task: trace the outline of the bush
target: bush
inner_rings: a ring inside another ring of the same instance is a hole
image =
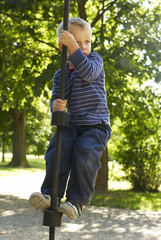
[[[135,90],[131,93],[129,95],[128,103],[124,105],[124,119],[122,120],[117,128],[117,133],[114,133],[114,142],[116,146],[113,154],[116,160],[122,165],[128,179],[131,183],[134,190],[141,191],[157,192],[161,182],[161,170],[160,166],[161,162],[160,158],[161,154],[161,137],[160,118],[161,114],[160,103],[160,98],[153,93],[148,89],[144,89],[144,91],[140,90]]]
[[[159,187],[161,184],[161,170],[159,165],[159,161],[158,157],[159,157],[156,150],[155,154],[152,153],[152,149],[146,147],[140,151],[135,151],[131,157],[130,162],[126,157],[124,163],[122,163],[128,180],[130,181],[132,185],[134,190],[144,192],[148,191],[149,192],[157,192]],[[132,154],[130,154],[126,153],[127,157]],[[147,151],[148,148],[148,153]]]

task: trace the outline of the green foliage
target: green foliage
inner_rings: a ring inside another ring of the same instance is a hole
[[[116,134],[122,133],[121,138],[117,139],[114,135],[114,140],[117,147],[115,151],[114,155],[117,161],[123,165],[123,168],[126,173],[128,179],[132,184],[134,190],[143,191],[148,191],[153,192],[157,191],[161,183],[161,170],[160,166],[161,146],[160,116],[161,116],[160,100],[160,96],[155,95],[149,88],[142,90],[132,90],[129,94],[127,102],[124,107],[124,118],[117,130],[119,132]]]
[[[2,140],[3,141],[6,143],[10,142],[10,139],[12,135],[12,120],[11,115],[12,117],[12,113],[11,111],[7,112],[9,111],[4,111],[2,112],[1,108],[0,110],[1,121],[0,128],[0,137]],[[3,130],[6,129],[6,131]]]
[[[51,118],[49,109],[48,104],[49,106],[49,101],[48,101],[41,96],[41,97],[38,102],[38,98],[33,104],[31,113],[29,114],[28,115],[27,119],[26,134],[27,154],[42,155],[44,155],[48,146],[50,140],[54,131],[55,130],[50,127],[50,118]]]
[[[94,4],[89,12],[91,14],[92,24],[96,22],[93,31],[94,39],[93,48],[100,53],[104,60],[104,64],[106,76],[107,99],[111,115],[111,121],[112,125],[117,116],[121,118],[123,117],[123,107],[125,99],[128,94],[129,89],[128,85],[130,81],[134,79],[140,85],[149,79],[155,80],[159,82],[160,64],[161,64],[160,43],[161,31],[159,23],[160,23],[161,15],[159,9],[161,3],[158,1],[154,3],[146,1],[148,5],[145,4],[145,2],[140,0],[141,1],[112,1],[104,2],[104,6],[100,4]],[[94,9],[98,7],[97,14],[94,14]],[[100,14],[106,9],[104,15]],[[98,22],[94,20],[97,18]]]
[[[100,12],[104,10],[106,5],[107,11],[105,15],[100,17],[98,22],[95,26],[94,33],[94,47],[102,56],[104,60],[104,65],[106,76],[107,99],[110,110],[112,127],[115,129],[114,125],[118,123],[118,118],[120,124],[116,131],[118,132],[113,131],[113,144],[109,144],[110,158],[114,157],[115,160],[121,163],[134,189],[145,191],[156,191],[160,183],[160,174],[159,163],[161,154],[160,149],[160,97],[148,89],[143,92],[140,88],[144,81],[151,79],[156,82],[160,82],[160,69],[161,57],[159,48],[161,35],[160,22],[161,15],[159,10],[160,6],[160,0],[154,3],[146,1],[147,5],[142,1],[113,1],[114,4],[104,2],[104,5],[96,6]],[[91,9],[92,18],[95,17]]]
[[[58,67],[58,55],[59,51],[57,46],[56,29],[56,25],[60,22],[60,18],[53,18],[53,8],[57,14],[62,12],[62,2],[59,7],[55,8],[56,3],[48,3],[48,1],[39,1],[39,5],[36,1],[12,1],[4,1],[1,3],[0,18],[1,25],[0,34],[0,53],[0,101],[1,105],[0,112],[0,116],[2,123],[0,129],[0,134],[4,140],[4,136],[12,137],[12,125],[13,121],[12,114],[12,109],[25,110],[27,118],[27,126],[26,130],[27,138],[27,151],[41,154],[45,152],[45,148],[51,134],[50,125],[50,112],[49,114],[43,113],[37,103],[40,102],[40,97],[49,98],[49,91],[52,87],[52,79],[54,72]],[[4,116],[8,116],[7,122],[4,117]],[[44,77],[39,78],[40,74]],[[5,146],[8,144],[6,139]],[[45,120],[46,116],[49,120]],[[46,109],[44,104],[44,109]]]
[[[89,0],[70,0],[70,16],[79,16],[89,21],[93,29],[93,50],[100,53],[104,61],[104,66],[106,79],[107,98],[111,116],[111,124],[114,130],[113,138],[117,141],[112,145],[111,158],[115,157],[118,161],[122,163],[135,188],[146,190],[145,184],[152,191],[157,190],[157,178],[159,181],[159,169],[158,169],[160,149],[160,119],[159,96],[147,89],[144,91],[139,90],[142,83],[150,79],[159,83],[161,79],[160,69],[161,61],[160,46],[161,32],[160,21],[161,23],[160,0],[152,1],[138,0],[134,1],[124,0],[99,1]],[[52,78],[55,71],[59,68],[61,59],[57,41],[56,30],[57,26],[63,19],[63,1],[33,0],[7,0],[0,3],[0,21],[1,25],[0,32],[0,114],[1,121],[0,136],[6,139],[7,133],[12,139],[12,109],[25,110],[27,118],[27,144],[28,152],[43,153],[51,136],[50,126],[50,116],[40,108],[41,103],[44,110],[49,103],[44,100],[50,98],[49,94],[52,87]],[[140,186],[134,183],[140,183],[140,178],[145,183]],[[119,129],[115,128],[115,123],[119,123]]]
[[[34,97],[33,87],[35,86],[35,78],[41,74],[41,73],[51,61],[50,57],[58,51],[53,43],[56,42],[56,37],[54,31],[51,31],[51,25],[48,23],[47,18],[50,14],[49,10],[50,6],[45,5],[45,2],[37,4],[37,1],[6,1],[1,11],[0,17],[1,25],[1,30],[2,41],[0,44],[2,61],[0,78],[1,80],[1,89],[0,96],[4,98],[2,108],[5,109],[17,108],[21,109],[24,108],[28,111],[30,111],[30,103],[33,101]],[[41,90],[42,91],[47,81],[51,80],[51,78],[45,80]],[[47,14],[43,14],[46,10]],[[49,33],[46,31],[50,29]]]

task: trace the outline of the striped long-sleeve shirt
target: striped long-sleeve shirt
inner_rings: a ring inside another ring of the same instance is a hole
[[[66,69],[65,95],[65,97],[68,101],[68,111],[70,114],[70,122],[74,125],[89,125],[98,124],[103,121],[107,124],[111,123],[110,122],[109,117],[109,111],[107,106],[105,86],[104,72],[103,65],[103,61],[101,57],[98,53],[94,52],[90,53],[87,57],[83,54],[80,48],[73,54],[69,56],[69,61],[73,64],[75,71],[71,73],[67,66]],[[59,90],[61,70],[60,68],[54,75],[53,84],[52,95],[50,103],[50,107],[52,111],[53,103],[55,99],[59,98]]]

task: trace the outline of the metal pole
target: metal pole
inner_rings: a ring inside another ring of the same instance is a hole
[[[60,155],[61,147],[61,143],[63,126],[59,126],[58,124],[57,128],[56,139],[56,146],[54,159],[53,174],[52,185],[51,204],[51,210],[57,211],[58,203],[57,199],[58,193],[58,187],[59,169]],[[62,51],[61,68],[60,90],[60,94],[59,97],[64,100],[65,84],[66,71],[67,51],[67,47],[63,45]],[[69,10],[69,4],[70,0],[65,0],[64,5],[64,15],[63,28],[64,30],[68,30],[68,26]],[[49,229],[49,240],[55,240],[55,226],[50,226]]]

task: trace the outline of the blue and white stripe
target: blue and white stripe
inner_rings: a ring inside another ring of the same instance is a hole
[[[109,115],[109,111],[107,106],[105,86],[105,82],[103,65],[103,61],[101,57],[98,53],[94,52],[86,57],[79,48],[73,55],[69,56],[69,60],[73,65],[76,70],[72,73],[66,68],[65,96],[68,101],[68,111],[70,114],[70,122],[75,125],[91,125],[101,123],[102,119],[106,124],[110,123]],[[54,75],[53,83],[52,96],[50,103],[51,110],[55,99],[59,98],[59,91],[61,68]]]

